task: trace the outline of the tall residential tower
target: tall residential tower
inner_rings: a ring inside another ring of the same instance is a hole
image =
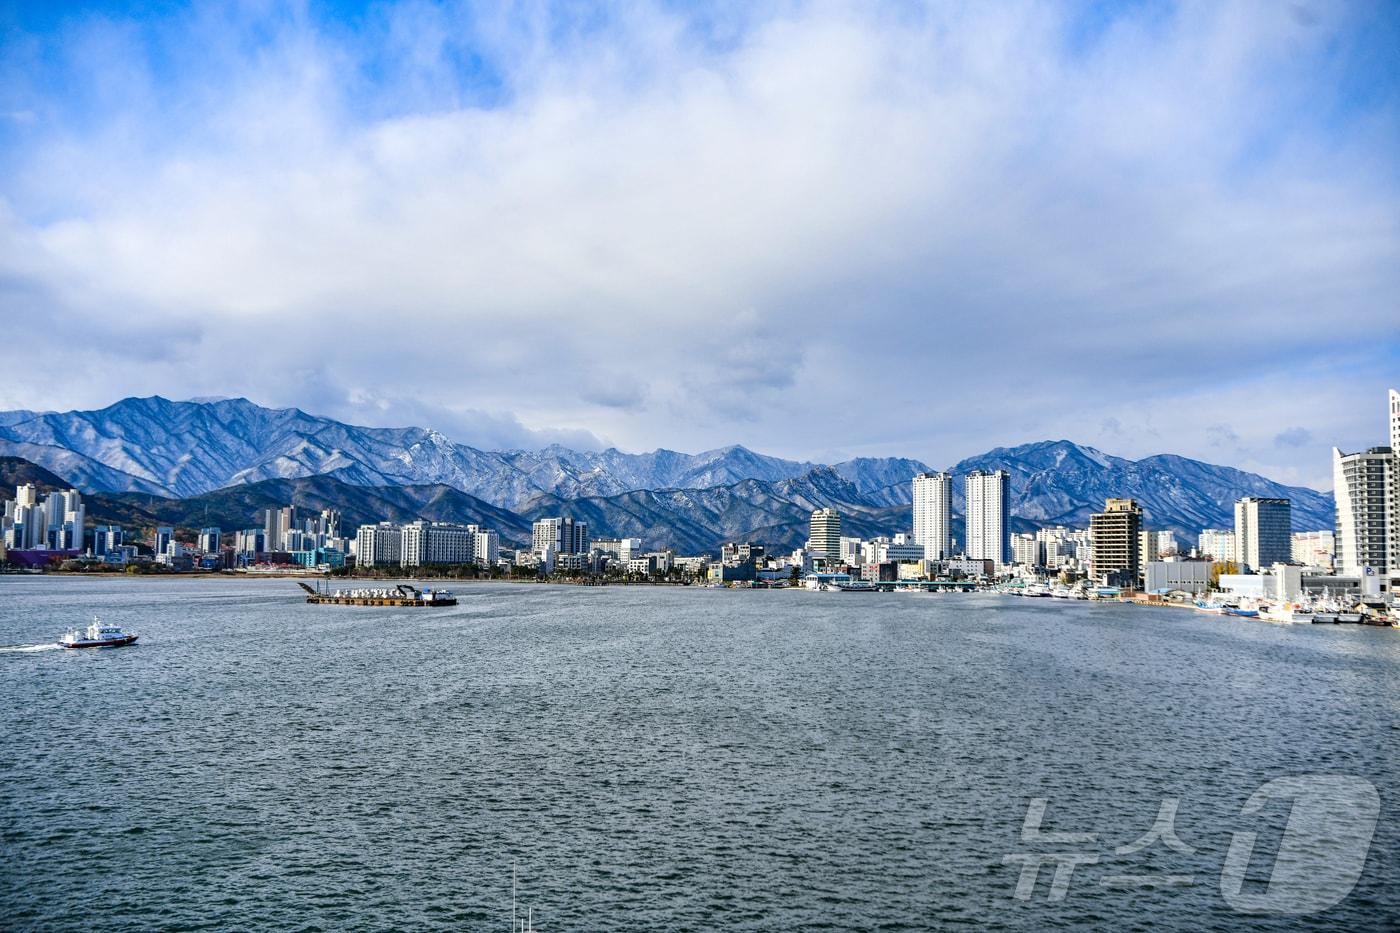
[[[1389,447],[1374,447],[1362,452],[1347,454],[1333,447],[1334,494],[1336,505],[1335,560],[1337,573],[1352,576],[1374,574],[1381,577],[1382,592],[1394,592],[1400,588],[1400,466],[1396,452],[1400,447],[1400,392],[1390,389],[1388,396]]]
[[[812,512],[810,522],[810,530],[808,546],[814,557],[825,558],[830,561],[839,561],[841,554],[841,524],[839,514],[833,508],[822,508]]]
[[[965,555],[974,560],[992,560],[999,565],[1010,563],[1009,493],[1009,473],[1003,469],[990,472],[975,470],[968,474],[965,481],[966,520]]]
[[[948,473],[920,473],[913,478],[913,527],[914,543],[924,546],[924,558],[928,560],[942,560],[952,557],[950,529],[952,478]]]

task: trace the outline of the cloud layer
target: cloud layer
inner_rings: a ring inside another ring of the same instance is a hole
[[[423,422],[480,447],[565,443],[694,449],[737,442],[802,459],[901,453],[941,465],[995,445],[1062,435],[1132,457],[1167,450],[1247,467],[1287,482],[1328,483],[1327,447],[1382,443],[1385,386],[1400,380],[1400,98],[1392,57],[1400,33],[1393,7],[1297,3],[1091,5],[739,4],[700,16],[671,7],[404,3],[329,16],[319,7],[199,5],[150,20],[96,8],[6,25],[0,86],[0,308],[29,365],[12,365],[3,407],[102,405],[124,394],[241,395],[367,423]]]

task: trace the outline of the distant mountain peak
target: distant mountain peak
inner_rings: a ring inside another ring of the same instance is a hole
[[[851,517],[851,528],[902,530],[907,526],[912,476],[930,468],[920,461],[894,457],[861,457],[830,465],[771,457],[737,444],[689,455],[661,448],[648,453],[576,450],[555,443],[542,450],[484,451],[457,442],[430,428],[362,428],[290,408],[270,409],[243,398],[179,401],[151,396],[124,399],[98,411],[0,413],[0,454],[24,458],[86,491],[135,491],[181,499],[241,485],[328,475],[351,487],[370,490],[439,485],[504,509],[595,509],[589,523],[614,530],[643,527],[623,514],[629,509],[652,516],[651,535],[674,534],[676,543],[750,532],[785,541],[812,506],[832,504]],[[1011,472],[1012,512],[1022,527],[1058,523],[1080,525],[1110,497],[1132,497],[1144,503],[1150,527],[1190,530],[1230,524],[1234,499],[1244,495],[1281,495],[1291,497],[1299,530],[1332,526],[1332,498],[1312,490],[1284,486],[1250,473],[1167,454],[1131,461],[1061,438],[997,448],[954,465],[949,472],[1004,468]],[[961,482],[954,486],[954,507],[961,507]]]

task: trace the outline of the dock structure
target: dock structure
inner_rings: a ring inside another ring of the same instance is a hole
[[[306,602],[314,604],[361,606],[412,607],[435,607],[456,606],[457,600],[449,591],[443,590],[418,589],[406,584],[400,584],[392,588],[376,588],[366,587],[337,590],[314,588],[302,582],[297,583],[307,593]]]

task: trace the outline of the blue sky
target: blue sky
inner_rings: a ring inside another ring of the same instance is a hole
[[[0,311],[32,362],[9,369],[0,408],[95,407],[127,394],[237,395],[371,424],[422,423],[480,447],[566,443],[692,450],[735,443],[802,459],[905,454],[942,466],[994,446],[1062,436],[1128,457],[1172,451],[1325,488],[1329,450],[1383,442],[1385,389],[1400,382],[1400,6],[1300,2],[1063,4],[779,3],[10,3],[0,11]]]

